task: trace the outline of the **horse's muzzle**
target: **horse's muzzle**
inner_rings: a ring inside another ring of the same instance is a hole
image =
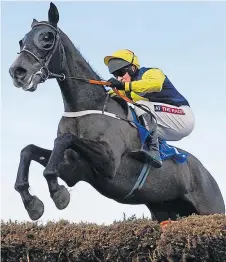
[[[10,66],[9,72],[10,76],[14,79],[22,80],[26,77],[27,73],[27,70],[25,68],[18,66],[12,66],[11,68]]]

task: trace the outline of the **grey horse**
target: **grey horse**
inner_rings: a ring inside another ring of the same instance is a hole
[[[21,87],[27,91],[35,91],[38,85],[50,78],[56,78],[62,94],[65,113],[60,120],[53,150],[44,149],[31,144],[22,149],[15,187],[21,196],[25,207],[31,219],[36,220],[40,218],[44,211],[44,205],[39,198],[29,193],[29,167],[32,160],[37,162],[44,166],[44,176],[47,181],[50,195],[58,209],[65,209],[70,201],[70,195],[66,187],[58,184],[58,178],[63,179],[70,188],[80,181],[85,181],[91,185],[104,196],[125,204],[145,204],[151,212],[152,219],[160,222],[169,219],[175,220],[178,216],[188,216],[192,214],[206,215],[217,213],[225,213],[224,201],[216,181],[196,157],[190,153],[185,163],[179,164],[170,159],[163,161],[163,166],[159,169],[151,168],[142,186],[135,190],[127,197],[136,183],[144,167],[143,163],[131,157],[130,152],[140,148],[140,141],[137,130],[128,120],[128,108],[126,103],[120,99],[107,98],[106,92],[103,86],[89,83],[88,79],[101,80],[68,38],[58,27],[59,15],[57,7],[51,2],[48,14],[48,21],[37,22],[34,18],[31,29],[20,42],[20,54],[10,68],[9,72],[16,87]],[[185,151],[178,148],[179,153]]]

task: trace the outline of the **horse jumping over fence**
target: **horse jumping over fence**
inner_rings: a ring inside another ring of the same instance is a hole
[[[169,219],[175,220],[177,215],[186,216],[193,214],[205,215],[217,213],[225,213],[224,201],[216,181],[196,157],[189,153],[186,162],[180,164],[170,159],[164,160],[161,168],[155,169],[131,157],[130,152],[141,148],[137,128],[131,124],[129,110],[126,102],[120,99],[106,98],[106,92],[103,86],[90,83],[87,79],[101,80],[86,61],[67,36],[58,26],[59,14],[56,6],[51,2],[48,14],[48,21],[39,22],[34,19],[30,30],[20,42],[20,51],[19,55],[9,70],[15,86],[27,91],[35,91],[38,85],[50,78],[56,78],[61,91],[64,105],[64,113],[59,123],[57,135],[54,141],[54,149],[48,150],[31,144],[22,149],[15,187],[21,196],[25,207],[31,219],[36,220],[40,218],[44,211],[44,206],[41,200],[29,193],[29,167],[32,160],[37,162],[44,166],[44,176],[47,181],[50,195],[58,209],[65,209],[70,201],[70,195],[66,187],[58,184],[58,178],[62,179],[70,188],[80,181],[85,181],[91,185],[104,196],[125,204],[145,204],[150,211],[153,219],[160,222]],[[187,153],[183,149],[176,148],[180,153]]]

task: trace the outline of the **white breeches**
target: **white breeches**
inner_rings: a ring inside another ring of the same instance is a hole
[[[169,141],[178,141],[187,136],[191,133],[193,129],[195,124],[195,120],[193,112],[189,106],[183,106],[177,107],[172,105],[154,102],[144,101],[142,100],[135,103],[142,104],[147,106],[157,119],[158,126],[157,128],[158,136],[163,139]],[[135,106],[134,105],[135,112],[139,116],[145,113],[143,110]]]

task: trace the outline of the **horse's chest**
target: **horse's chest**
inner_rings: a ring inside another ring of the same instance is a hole
[[[80,118],[69,118],[63,117],[60,122],[59,125],[59,133],[62,134],[66,133],[70,133],[80,138],[92,139],[100,137],[106,134],[106,132],[110,126],[107,122],[100,118],[102,117],[93,115],[92,116],[88,115],[89,116],[84,116]]]

